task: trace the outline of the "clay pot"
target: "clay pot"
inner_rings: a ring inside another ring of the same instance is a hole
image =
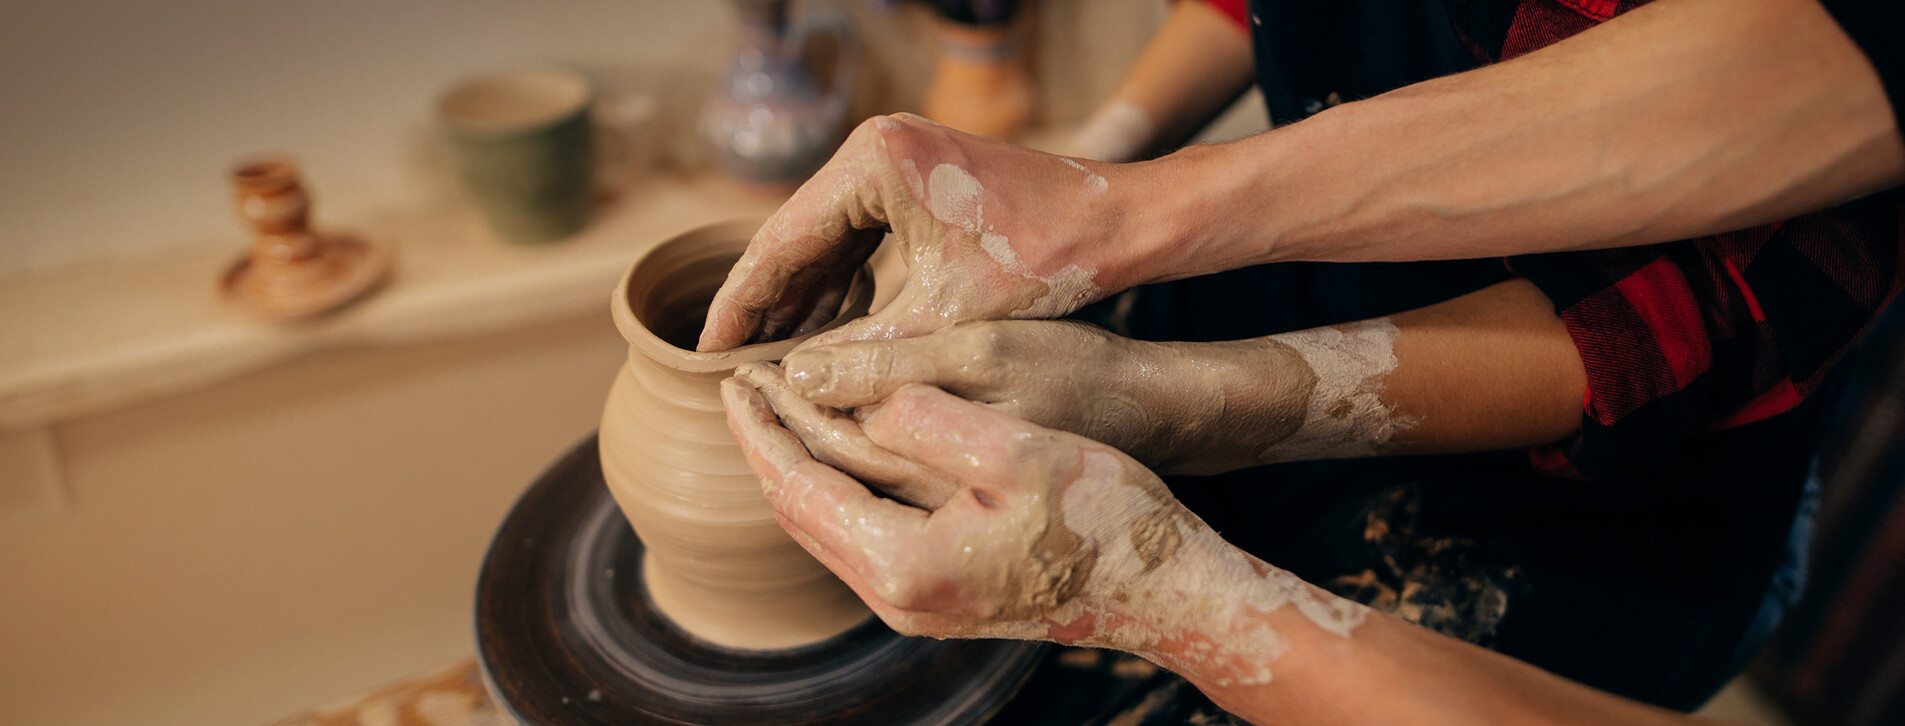
[[[851,591],[781,529],[727,425],[718,386],[740,363],[778,360],[806,338],[745,346],[717,353],[692,352],[710,301],[759,224],[730,223],[697,229],[661,243],[637,261],[618,286],[610,303],[615,324],[631,346],[611,390],[600,428],[601,464],[609,489],[646,548],[643,567],[646,589],[656,607],[689,633],[721,646],[758,650],[788,648],[821,641],[863,622],[870,612]],[[841,314],[825,330],[865,314],[872,297],[871,279],[863,270],[848,295]]]

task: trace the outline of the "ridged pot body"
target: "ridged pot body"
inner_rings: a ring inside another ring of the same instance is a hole
[[[711,298],[759,224],[726,224],[700,228],[660,243],[636,262],[614,293],[611,309],[618,329],[630,344],[629,355],[612,386],[600,426],[601,467],[612,493],[646,549],[643,575],[654,604],[679,626],[702,639],[727,647],[766,650],[803,646],[842,633],[870,615],[857,596],[780,528],[727,424],[718,386],[741,363],[778,360],[803,339],[795,339],[705,354],[691,352]],[[871,279],[862,273],[835,324],[864,314],[871,297]]]

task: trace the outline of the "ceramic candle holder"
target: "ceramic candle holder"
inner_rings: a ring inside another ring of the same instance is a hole
[[[612,386],[600,427],[601,464],[609,488],[646,549],[643,570],[648,592],[656,607],[691,634],[721,646],[754,650],[791,648],[824,640],[863,622],[870,612],[848,588],[781,529],[727,425],[718,385],[741,363],[779,360],[805,337],[708,353],[692,352],[712,297],[760,224],[729,223],[694,230],[654,246],[626,274],[612,296],[613,321],[629,343],[629,356]],[[872,299],[872,278],[863,270],[857,277],[839,315],[823,331],[865,314]]]
[[[390,264],[386,249],[351,235],[322,234],[312,229],[309,223],[311,201],[300,178],[298,164],[284,157],[265,157],[240,164],[230,172],[235,210],[254,235],[248,253],[231,263],[219,280],[219,293],[226,303],[250,314],[269,319],[288,320],[311,317],[337,308],[373,290]]]

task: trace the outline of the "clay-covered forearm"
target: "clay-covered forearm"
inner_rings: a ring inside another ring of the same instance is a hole
[[[1578,426],[1586,375],[1570,336],[1543,293],[1525,280],[1512,280],[1433,306],[1385,318],[1233,342],[1156,344],[1159,370],[1133,382],[1144,400],[1168,401],[1172,407],[1203,406],[1202,415],[1180,414],[1181,429],[1168,433],[1148,461],[1167,473],[1213,473],[1277,461],[1490,450],[1552,442],[1571,434]],[[1200,402],[1197,393],[1221,391],[1221,397]]]
[[[1263,262],[1445,259],[1623,246],[1681,239],[1756,225],[1836,204],[1905,181],[1905,149],[1879,77],[1860,50],[1813,0],[1659,0],[1553,45],[1504,62],[1329,109],[1307,120],[1234,144],[1189,149],[1145,166],[1146,184],[1160,211],[1149,217],[1140,259],[1125,266],[1126,284],[1184,277]]]
[[[1179,145],[1249,87],[1253,73],[1251,43],[1246,32],[1206,2],[1188,0],[1174,3],[1166,19],[1115,90],[1064,149],[1064,154],[1105,161],[1127,161],[1143,158],[1157,149]]]
[[[1563,679],[1520,661],[1373,611],[1347,630],[1324,626],[1293,607],[1263,611],[1239,608],[1231,617],[1249,624],[1221,626],[1220,631],[1269,627],[1277,634],[1280,645],[1258,659],[1234,663],[1180,655],[1196,649],[1191,640],[1158,643],[1143,654],[1183,675],[1221,706],[1255,724],[1384,723],[1460,726],[1547,724],[1585,726],[1687,726],[1713,723],[1643,704]]]
[[[1673,723],[1671,715],[1596,693],[1481,649],[1431,633],[1321,590],[1230,545],[1172,497],[1164,483],[1136,461],[1104,445],[1034,424],[928,386],[908,383],[861,417],[835,415],[794,394],[770,367],[744,370],[722,385],[730,425],[782,526],[852,588],[886,623],[903,633],[938,636],[1039,639],[1114,648],[1140,654],[1186,676],[1225,707],[1257,723],[1599,724]],[[867,483],[895,496],[876,498]]]
[[[1006,413],[1112,445],[1160,472],[1206,475],[1279,461],[1418,453],[1491,450],[1556,441],[1578,428],[1586,376],[1571,338],[1541,291],[1520,279],[1398,316],[1246,340],[1207,343],[1149,342],[1121,338],[1097,327],[1069,321],[989,321],[956,325],[922,337],[803,347],[786,357],[786,381],[792,392],[824,407],[846,410],[878,404],[907,384],[925,383]]]

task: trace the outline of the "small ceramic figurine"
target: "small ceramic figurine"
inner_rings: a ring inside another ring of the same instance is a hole
[[[221,281],[220,293],[228,302],[269,319],[293,319],[317,314],[348,303],[373,287],[389,265],[383,249],[351,236],[315,234],[308,225],[310,201],[300,182],[296,165],[289,160],[273,158],[243,163],[231,172],[236,211],[255,233],[250,250],[227,269]]]
[[[700,128],[717,165],[729,175],[745,181],[777,187],[798,185],[820,168],[843,139],[861,53],[858,38],[846,16],[830,10],[812,12],[790,26],[786,0],[734,0],[740,16],[739,47],[725,77],[705,105]],[[802,63],[810,40],[821,33],[835,36],[840,47],[831,85],[822,89]]]

